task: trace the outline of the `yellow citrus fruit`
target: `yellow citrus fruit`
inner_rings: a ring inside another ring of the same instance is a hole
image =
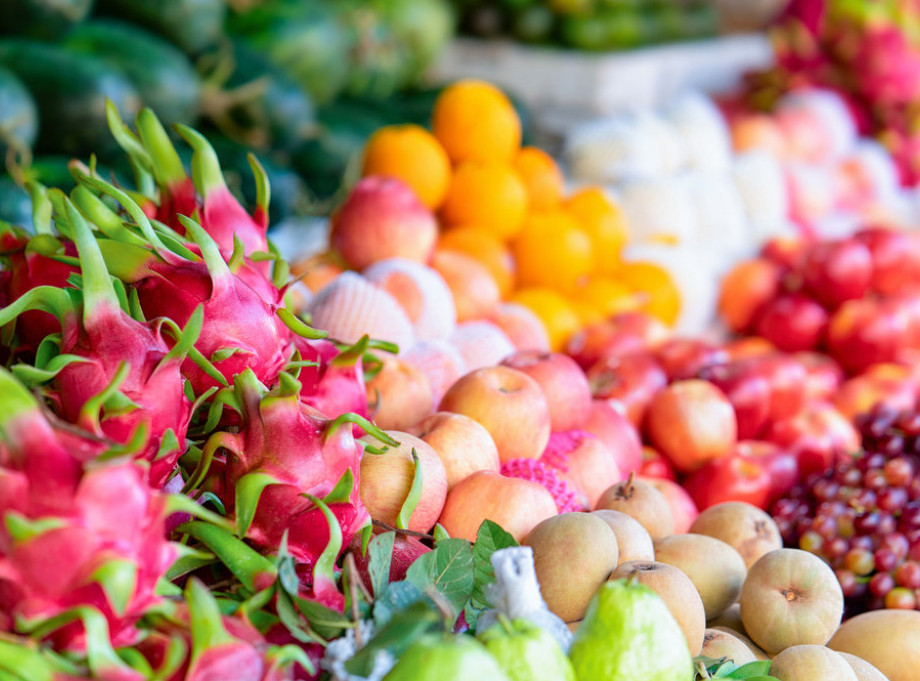
[[[543,210],[557,207],[562,197],[564,189],[564,179],[561,171],[554,159],[544,151],[535,147],[524,147],[516,155],[513,164],[527,190],[531,208],[537,210]]]
[[[433,210],[439,207],[448,189],[451,175],[451,165],[445,150],[434,136],[421,126],[409,124],[388,126],[378,129],[369,139],[365,148],[362,175],[378,175],[394,177],[404,181],[427,207]]]
[[[597,271],[604,274],[615,274],[620,263],[622,250],[627,241],[628,235],[625,219],[621,210],[606,194],[601,187],[587,187],[572,194],[565,202],[565,207],[580,223],[589,235],[594,245]]]
[[[507,245],[487,231],[476,227],[453,227],[441,233],[436,246],[438,250],[447,250],[460,252],[476,260],[485,267],[496,281],[502,298],[508,297],[514,287],[515,275],[514,260]]]
[[[522,134],[521,121],[511,102],[501,90],[489,83],[477,80],[461,80],[446,88],[438,97],[433,109],[432,126],[434,134],[444,147],[454,164],[466,161],[488,161],[511,162],[520,147]]]
[[[640,309],[656,317],[665,323],[671,325],[675,323],[681,310],[681,293],[671,276],[664,268],[649,262],[624,262],[617,271],[617,279],[631,289],[637,296],[641,302]]]
[[[528,208],[527,195],[525,187],[511,166],[503,163],[483,163],[470,161],[462,164],[456,168],[445,199],[441,208],[441,217],[447,226],[477,225],[504,242],[520,232]]]
[[[512,294],[509,301],[523,305],[535,313],[543,323],[549,339],[550,348],[555,351],[561,351],[570,337],[581,328],[581,320],[576,310],[566,297],[554,290],[543,287],[529,287],[519,289]]]
[[[529,214],[521,231],[512,243],[512,252],[515,257],[519,286],[547,286],[560,291],[571,292],[590,275],[594,267],[594,255],[591,239],[577,221],[564,211],[555,210]]]
[[[578,288],[573,297],[592,311],[594,315],[602,319],[606,319],[620,313],[637,310],[641,303],[641,298],[635,294],[629,286],[622,282],[609,277],[599,276],[593,276],[583,285]]]

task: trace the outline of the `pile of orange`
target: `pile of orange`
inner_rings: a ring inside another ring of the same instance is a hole
[[[679,311],[679,297],[667,273],[651,265],[624,263],[620,257],[628,236],[622,212],[601,187],[589,187],[567,194],[562,172],[552,157],[537,147],[522,146],[522,125],[515,108],[502,91],[483,81],[463,80],[445,89],[434,105],[431,131],[416,125],[389,126],[379,130],[369,139],[364,156],[363,175],[389,175],[403,180],[439,218],[441,233],[431,265],[444,274],[458,303],[460,317],[477,315],[500,300],[522,303],[544,322],[553,349],[561,349],[571,334],[584,325],[626,310],[643,309],[673,324]]]

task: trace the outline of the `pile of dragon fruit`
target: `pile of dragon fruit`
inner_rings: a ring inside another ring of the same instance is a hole
[[[366,407],[362,361],[375,344],[365,339],[352,348],[336,344],[286,309],[289,270],[266,238],[269,188],[257,160],[251,161],[260,201],[254,215],[247,214],[226,187],[217,157],[203,135],[180,126],[177,132],[194,151],[189,178],[165,129],[149,109],[140,114],[134,131],[110,108],[110,126],[134,168],[136,187],[119,187],[97,174],[92,161],[70,164],[78,185],[71,193],[32,184],[34,233],[0,222],[0,362],[0,423],[0,677],[36,680],[89,678],[121,681],[230,679],[245,681],[315,678],[325,639],[341,620],[346,601],[336,561],[349,542],[370,539],[371,521],[358,496],[359,446],[355,437],[366,433],[395,444],[362,416]]]

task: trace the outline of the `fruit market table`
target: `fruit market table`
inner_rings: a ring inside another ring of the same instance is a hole
[[[689,89],[716,92],[734,87],[743,71],[767,67],[772,61],[772,51],[765,34],[741,34],[709,40],[670,44],[619,52],[591,53],[547,47],[529,46],[508,41],[456,40],[442,55],[430,73],[432,79],[447,81],[465,77],[486,79],[515,94],[533,109],[540,127],[550,132],[561,133],[582,119],[629,109],[658,107],[672,100],[677,94]]]

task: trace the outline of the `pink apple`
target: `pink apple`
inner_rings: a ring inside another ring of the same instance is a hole
[[[500,465],[498,450],[489,432],[477,421],[466,415],[447,412],[437,412],[425,418],[407,430],[430,445],[440,458],[446,470],[448,491],[469,475],[480,470],[499,471]]]
[[[399,514],[409,494],[416,469],[412,454],[414,450],[421,468],[422,486],[421,498],[408,520],[407,529],[426,532],[433,527],[444,505],[447,493],[447,480],[444,466],[434,449],[421,439],[404,432],[392,430],[386,432],[400,444],[395,447],[377,447],[383,451],[375,454],[365,450],[361,459],[360,482],[360,498],[373,519],[396,527]],[[365,436],[360,439],[366,445],[379,446],[377,440],[370,436]]]
[[[851,420],[860,414],[868,412],[877,405],[884,405],[896,411],[911,410],[915,407],[918,395],[918,383],[910,368],[898,364],[882,363],[870,367],[865,373],[844,381],[833,397],[832,401],[836,409]]]
[[[331,245],[351,267],[360,270],[380,260],[399,257],[426,263],[432,254],[438,234],[437,222],[433,214],[404,182],[395,178],[370,176],[359,181],[345,202],[332,217]]]
[[[724,349],[704,340],[695,338],[671,338],[659,346],[654,352],[654,356],[667,375],[669,381],[693,378],[705,367],[721,364],[728,361],[728,354]]]
[[[800,236],[785,235],[769,238],[761,248],[761,257],[765,258],[786,269],[797,268],[804,260],[808,245],[808,241]]]
[[[381,354],[381,365],[377,371],[365,384],[369,408],[375,424],[384,429],[405,430],[431,413],[434,407],[434,402],[431,387],[426,376],[420,369],[400,358],[392,355]]]
[[[801,269],[804,284],[809,294],[819,301],[829,309],[835,309],[847,301],[861,298],[867,293],[872,282],[872,255],[867,246],[855,239],[823,242],[810,246]]]
[[[550,411],[551,430],[555,433],[581,427],[587,418],[591,408],[591,389],[584,372],[572,358],[564,354],[556,352],[544,352],[527,350],[516,352],[502,360],[501,364],[521,371],[535,380],[542,389]]]
[[[755,324],[756,333],[771,342],[777,349],[787,352],[807,351],[816,348],[822,340],[830,317],[826,310],[812,298],[799,294],[784,294],[766,304],[758,313]]]
[[[586,369],[596,362],[601,356],[613,354],[621,355],[656,348],[670,336],[671,331],[665,324],[653,316],[639,312],[625,312],[613,316],[608,319],[588,325],[571,337],[566,347],[566,353],[574,358],[579,365]]]
[[[642,463],[642,443],[637,429],[624,414],[613,407],[605,400],[594,398],[588,418],[582,427],[586,431],[595,435],[612,453],[622,474],[627,476],[630,472],[638,470]]]
[[[673,520],[675,534],[687,533],[699,514],[699,510],[696,503],[690,495],[681,485],[674,481],[658,477],[639,477],[650,483],[663,494],[668,502]]]
[[[552,495],[539,483],[517,478],[507,477],[492,471],[479,471],[467,477],[450,491],[438,522],[446,529],[450,536],[475,541],[479,527],[485,519],[492,520],[513,536],[520,543],[534,527],[545,519],[557,515],[557,509]]]
[[[463,414],[479,422],[490,434],[496,445],[502,463],[518,458],[539,458],[548,442],[551,428],[551,419],[548,404],[540,385],[524,372],[505,366],[483,367],[464,375],[448,389],[441,401],[439,410]]]
[[[804,366],[806,373],[806,381],[803,387],[806,395],[806,402],[815,400],[824,401],[830,400],[836,392],[843,381],[844,377],[843,371],[835,360],[825,354],[817,352],[800,352],[793,355],[794,359]]]
[[[598,500],[608,488],[624,478],[614,455],[596,436],[583,430],[570,430],[551,434],[546,450],[540,460],[555,468],[560,476],[583,493],[590,509],[594,507]]]
[[[868,248],[872,258],[872,270],[871,289],[876,293],[883,295],[892,295],[920,289],[920,241],[915,233],[877,227],[860,230],[853,236]]]
[[[748,361],[743,360],[709,367],[702,370],[699,377],[716,385],[726,396],[734,409],[737,419],[738,439],[747,439],[755,437],[766,424],[770,412],[771,396],[770,384],[762,373],[758,371],[756,365]]]
[[[766,439],[794,453],[798,462],[800,475],[805,476],[814,472],[821,472],[848,458],[859,451],[861,441],[859,433],[848,419],[829,403],[810,403],[798,414],[772,424],[766,433]]]
[[[774,353],[756,357],[745,360],[751,364],[750,368],[764,376],[770,386],[770,408],[767,418],[768,422],[780,420],[798,413],[805,403],[805,394],[802,388],[805,383],[807,375],[805,368],[791,356],[780,353]]]
[[[827,340],[830,353],[850,374],[859,373],[873,364],[894,361],[910,340],[911,318],[896,299],[882,300],[867,298],[859,300],[851,300],[843,304],[832,317],[827,332]]]

